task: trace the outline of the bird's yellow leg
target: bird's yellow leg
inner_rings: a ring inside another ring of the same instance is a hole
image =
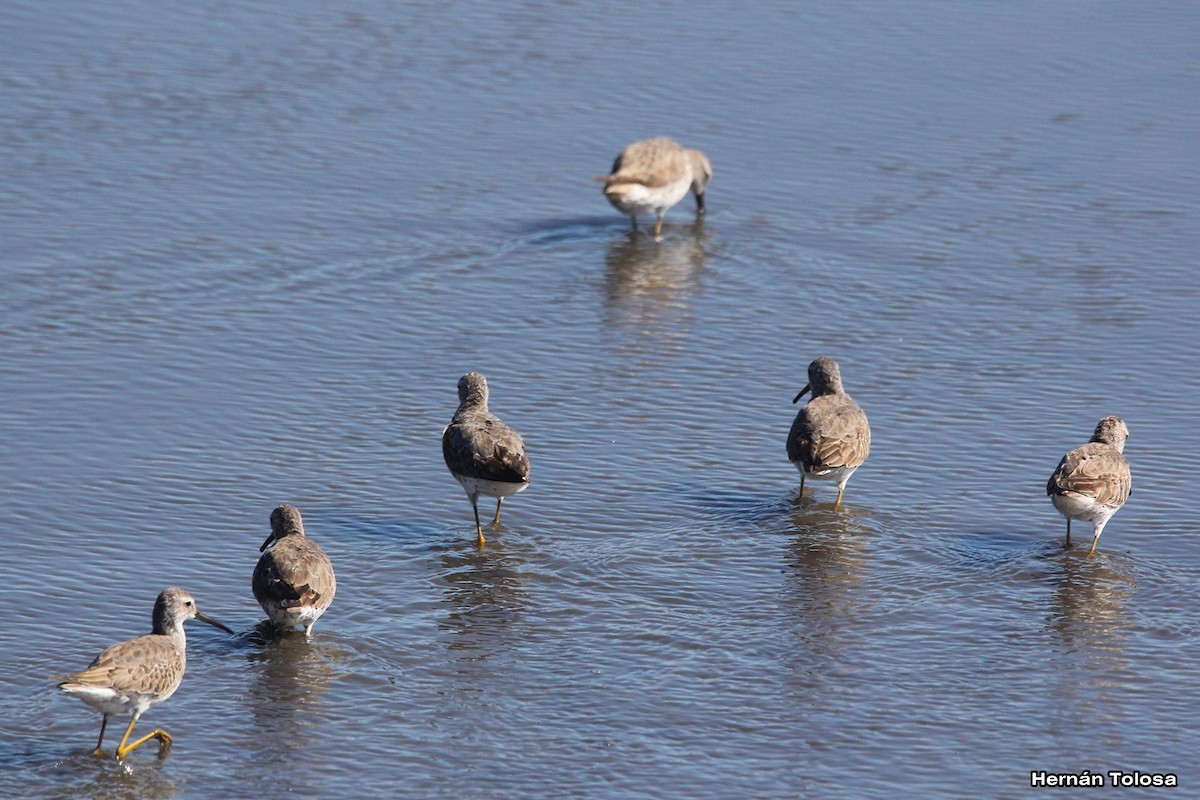
[[[1088,555],[1089,558],[1093,556],[1098,542],[1099,536],[1094,537],[1091,548],[1090,549]]]
[[[492,525],[495,526],[499,524],[501,512],[502,498],[497,498],[497,506],[495,515],[493,520]]]
[[[486,540],[483,534],[478,512],[477,503],[476,499],[472,497],[472,502],[476,525],[477,537],[477,544],[481,547],[486,544]]]
[[[661,212],[657,217],[657,218],[654,230],[654,237],[656,242],[662,242],[662,235],[663,215]]]
[[[843,497],[844,487],[839,486],[838,494],[835,502],[834,509],[836,511],[840,509],[841,502]]]
[[[117,749],[117,758],[123,758],[125,754],[130,751],[125,749],[125,745],[138,719],[138,715],[134,715],[131,720]]]
[[[160,755],[170,747],[172,741],[170,736],[165,730],[158,728],[128,745],[126,743],[139,717],[133,716],[117,749],[116,753],[117,759],[122,759],[134,750],[151,739],[158,739],[160,743]]]

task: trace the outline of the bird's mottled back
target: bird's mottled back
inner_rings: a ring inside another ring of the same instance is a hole
[[[82,671],[65,677],[58,687],[68,692],[73,689],[87,687],[110,689],[119,693],[132,692],[155,695],[165,700],[182,679],[186,664],[185,648],[177,647],[171,637],[161,634],[148,634],[107,647]]]
[[[1071,520],[1090,522],[1093,528],[1093,538],[1089,557],[1094,554],[1099,539],[1110,518],[1123,506],[1131,492],[1131,470],[1122,452],[1130,432],[1120,417],[1108,416],[1099,421],[1089,442],[1068,452],[1060,461],[1047,483],[1046,491],[1053,505],[1067,520],[1066,545],[1071,545]]]
[[[1076,494],[1091,498],[1103,506],[1121,507],[1131,494],[1131,473],[1129,465],[1122,452],[1129,435],[1127,425],[1118,417],[1110,416],[1102,419],[1097,426],[1090,441],[1066,454],[1047,483],[1047,496]]]
[[[612,170],[606,181],[606,193],[614,186],[634,183],[653,188],[670,185],[690,176],[691,168],[688,152],[678,143],[666,137],[657,137],[636,142],[624,148],[614,161]]]
[[[257,563],[252,576],[252,592],[272,622],[279,626],[304,625],[307,634],[312,625],[331,604],[336,593],[336,579],[331,561],[318,543],[305,535],[301,515],[296,507],[285,504],[275,508],[270,517],[272,532],[261,549],[265,550]]]
[[[857,467],[864,463],[869,453],[871,439],[869,426],[865,412],[845,393],[814,398],[797,414],[789,434],[787,446],[788,457],[791,462],[802,464],[806,472],[845,466]]]
[[[798,402],[802,396],[811,390],[812,398],[798,413],[789,432],[787,447],[789,460],[806,472],[815,472],[842,467],[856,467],[865,462],[870,450],[870,428],[866,415],[859,406],[843,389],[839,366],[833,358],[819,357],[811,362],[808,368],[809,383],[798,393],[793,402]]]
[[[472,372],[463,376],[458,383],[459,406],[443,435],[442,444],[445,463],[452,473],[472,478],[509,483],[528,482],[530,470],[522,437],[488,410],[488,386],[483,375]]]
[[[475,516],[477,540],[481,547],[486,543],[478,513],[478,498],[480,494],[497,498],[497,510],[492,524],[499,525],[500,508],[504,498],[523,491],[529,484],[530,467],[522,437],[488,410],[488,383],[482,374],[472,372],[464,375],[458,382],[459,405],[450,423],[443,432],[442,447],[444,460],[449,470],[465,491],[471,503]]]
[[[630,217],[633,230],[637,231],[637,219],[640,214],[656,214],[654,239],[661,242],[664,215],[690,191],[695,195],[698,215],[705,214],[704,193],[712,174],[711,162],[702,151],[685,149],[677,142],[663,136],[635,142],[625,147],[615,160],[610,175],[598,179],[604,182],[604,195],[614,207]]]

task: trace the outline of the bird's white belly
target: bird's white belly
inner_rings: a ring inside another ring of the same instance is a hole
[[[481,495],[500,498],[511,496],[524,490],[529,486],[528,482],[502,482],[468,477],[453,473],[456,479],[464,489],[468,496]]]
[[[307,628],[318,620],[327,609],[330,603],[323,603],[298,607],[286,608],[281,607],[277,602],[267,602],[265,610],[272,623],[279,628],[289,629],[298,626]]]
[[[81,684],[73,684],[68,687],[64,687],[63,691],[81,700],[104,714],[117,715],[125,715],[135,712],[143,712],[150,707],[168,699],[174,692],[177,686],[159,695],[130,691],[121,692],[108,687],[94,687]]]
[[[805,472],[802,461],[793,462],[799,472],[805,475],[806,479],[834,482],[840,485],[847,481],[857,468],[857,466],[852,467],[846,466],[827,468],[817,471]]]
[[[690,176],[674,183],[659,187],[648,187],[638,183],[622,184],[605,194],[616,208],[628,215],[657,214],[660,209],[668,209],[680,202],[690,189],[691,183]]]
[[[1117,507],[1109,505],[1097,503],[1095,499],[1089,496],[1073,493],[1058,495],[1052,495],[1051,499],[1057,510],[1065,517],[1094,523],[1105,520],[1115,512]]]

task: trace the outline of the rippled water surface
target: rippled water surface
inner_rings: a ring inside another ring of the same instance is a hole
[[[1200,556],[1193,493],[1199,439],[1200,21],[1190,3],[832,4],[428,4],[16,3],[0,22],[0,797],[850,798],[1027,796],[1032,770],[1169,772],[1197,796]],[[188,673],[179,693],[142,719],[176,738],[164,760],[147,745],[121,764],[91,757],[99,715],[56,690],[49,677],[81,668],[105,645],[146,632],[155,595],[179,584],[238,635],[191,624]],[[493,410],[526,436],[534,477],[481,550],[474,543],[470,505],[441,462],[439,435],[454,410],[457,377],[474,368],[490,377]],[[810,359],[830,354],[873,424],[873,451],[836,512],[827,486],[802,499],[783,445]],[[338,596],[311,639],[262,637],[249,581],[272,507],[294,502],[337,568]],[[716,168],[702,224],[687,200],[669,213],[663,243],[631,234],[591,181],[628,141],[661,133],[708,152]],[[1094,559],[1061,546],[1065,525],[1043,494],[1054,464],[1108,413],[1128,420],[1135,493],[1107,528]]]

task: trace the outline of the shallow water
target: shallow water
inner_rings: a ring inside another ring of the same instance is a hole
[[[202,3],[177,12],[138,2],[44,6],[17,0],[0,21],[0,564],[0,797],[1013,797],[1028,794],[1031,770],[1172,772],[1195,793],[1198,583],[1190,460],[1200,448],[1196,254],[1200,233],[1200,68],[1191,6],[848,4],[806,11],[766,6],[750,20],[710,2],[614,9],[588,4],[234,7]],[[91,758],[98,716],[46,679],[83,666],[106,644],[147,631],[155,594],[180,584],[238,636],[192,624],[184,687],[141,721],[176,737],[165,760],[143,747],[123,766]],[[442,465],[438,437],[454,410],[456,378],[474,368],[490,377],[493,410],[526,436],[534,484],[505,506],[504,526],[475,548],[468,501]],[[783,445],[809,359],[831,354],[873,424],[873,450],[836,513],[828,486],[801,500]],[[249,581],[272,507],[294,502],[337,568],[338,598],[310,640],[262,638]],[[663,244],[630,234],[591,181],[628,141],[659,133],[707,151],[716,167],[702,224],[686,201],[668,213]],[[1128,420],[1135,493],[1106,529],[1095,560],[1061,548],[1064,523],[1043,495],[1049,472],[1109,412]]]

